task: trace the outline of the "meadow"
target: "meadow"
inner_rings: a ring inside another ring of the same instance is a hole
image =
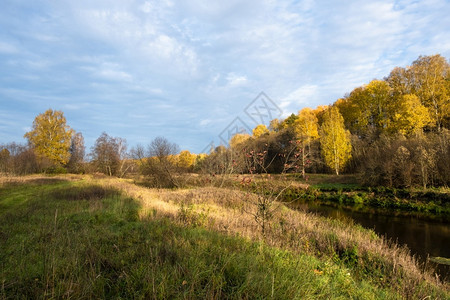
[[[292,210],[278,202],[264,234],[252,214],[257,208],[253,194],[234,188],[209,186],[173,189],[157,189],[135,184],[135,180],[93,175],[64,175],[52,176],[35,175],[20,177],[1,177],[0,185],[0,299],[73,299],[96,298],[121,299],[283,299],[449,299],[449,283],[439,281],[427,267],[422,265],[403,248],[358,225],[327,219],[306,212]]]

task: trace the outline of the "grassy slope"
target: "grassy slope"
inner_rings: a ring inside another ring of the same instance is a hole
[[[374,282],[370,277],[354,279],[354,270],[339,262],[272,246],[244,238],[221,234],[206,222],[193,222],[192,216],[200,216],[191,211],[176,210],[177,216],[169,216],[175,211],[170,206],[174,200],[159,201],[168,197],[169,191],[161,194],[122,183],[117,184],[88,181],[31,180],[20,184],[7,184],[0,188],[0,287],[0,298],[88,298],[92,297],[109,298],[254,298],[302,299],[357,298],[363,299],[400,298],[398,292]],[[446,292],[432,288],[424,288],[427,295],[431,293],[438,298],[445,298]],[[185,197],[195,198],[197,194],[189,194]],[[190,226],[183,226],[187,219]],[[217,213],[210,211],[210,217]],[[188,218],[180,219],[180,214]]]

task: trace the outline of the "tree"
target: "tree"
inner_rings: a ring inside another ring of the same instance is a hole
[[[179,152],[179,148],[177,144],[169,142],[166,138],[162,137],[156,137],[150,144],[148,147],[148,158],[144,173],[147,175],[152,175],[155,181],[157,186],[162,187],[178,187],[180,184],[175,176],[176,170],[176,166],[171,162],[171,157]]]
[[[193,166],[196,160],[196,156],[195,154],[191,154],[190,151],[186,150],[182,151],[181,151],[178,157],[178,166],[183,169],[187,170],[192,169]]]
[[[294,131],[299,142],[301,149],[300,153],[301,159],[302,176],[305,178],[305,168],[307,164],[307,160],[311,153],[311,141],[319,137],[318,128],[318,121],[315,113],[312,109],[308,108],[303,108],[299,113],[297,118],[294,123]]]
[[[48,158],[53,164],[66,165],[70,158],[70,148],[73,131],[66,123],[66,119],[64,116],[62,111],[54,111],[50,109],[44,113],[37,116],[33,123],[32,130],[28,132],[24,135],[32,146],[37,154],[42,157]]]
[[[104,131],[96,141],[92,150],[93,163],[95,164],[98,170],[110,176],[116,175],[121,177],[125,174],[129,167],[125,164],[127,156],[126,150],[127,146],[126,144],[126,140],[118,137],[111,137],[106,133]]]
[[[421,56],[414,62],[409,70],[412,84],[412,92],[418,96],[423,104],[428,108],[434,124],[438,131],[441,129],[444,120],[449,116],[450,106],[450,91],[448,87],[450,83],[450,65],[445,58],[439,55],[434,55],[432,56]]]
[[[345,129],[343,117],[339,112],[338,108],[333,106],[324,115],[324,121],[320,130],[320,140],[323,156],[326,164],[335,171],[337,175],[346,163],[351,157],[351,150],[350,135],[349,131]]]
[[[261,124],[259,124],[253,129],[252,133],[255,138],[257,138],[264,134],[269,133],[269,131],[266,126],[267,125]]]
[[[238,133],[234,135],[233,135],[229,142],[230,147],[233,149],[234,149],[246,142],[250,137],[251,136],[245,133]]]
[[[281,122],[280,126],[280,129],[285,129],[294,125],[295,120],[299,117],[293,113],[291,115]]]
[[[6,148],[3,148],[0,152],[0,173],[7,173],[9,168],[10,155],[10,151]],[[0,149],[2,148],[1,146]]]
[[[271,119],[269,126],[269,130],[272,132],[278,132],[280,129],[281,125],[280,121],[276,118],[272,120]]]
[[[78,173],[83,171],[82,168],[85,156],[85,150],[84,139],[82,133],[77,133],[73,135],[70,148],[69,150],[71,155],[68,164],[68,169],[72,172]]]
[[[425,106],[421,104],[420,99],[416,95],[412,94],[407,94],[398,97],[400,98],[396,101],[397,106],[394,114],[392,117],[392,122],[389,127],[389,133],[400,133],[404,135],[409,135],[420,132],[425,126],[429,125],[432,121],[428,110]]]

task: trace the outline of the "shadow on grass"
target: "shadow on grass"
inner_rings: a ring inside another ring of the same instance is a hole
[[[118,189],[107,188],[97,185],[91,185],[87,186],[73,186],[57,189],[52,191],[47,195],[57,200],[67,200],[71,201],[84,200],[99,200],[110,197],[119,196],[122,194]]]
[[[381,298],[398,298],[397,294],[366,282],[357,282],[352,280],[346,268],[305,255],[295,255],[287,251],[251,242],[242,238],[225,236],[205,229],[179,226],[166,218],[150,217],[143,222],[139,218],[140,203],[117,190],[96,185],[71,184],[44,189],[25,205],[9,211],[8,218],[0,213],[0,237],[3,241],[0,245],[0,299],[80,298],[167,299],[243,299],[358,298],[362,299]],[[350,260],[353,253],[346,253]]]
[[[38,186],[49,185],[60,184],[65,182],[69,182],[69,180],[58,178],[51,178],[41,177],[39,178],[27,178],[23,180],[17,180],[13,179],[10,181],[4,181],[0,187],[1,188],[6,188],[22,186],[24,185],[29,186]]]

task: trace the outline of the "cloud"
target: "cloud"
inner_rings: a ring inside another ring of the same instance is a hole
[[[247,80],[246,76],[238,75],[233,73],[229,73],[226,78],[227,81],[229,86],[235,86],[244,85],[247,81]]]
[[[433,0],[420,2],[379,0],[369,2],[353,1],[342,2],[274,0],[224,1],[181,0],[123,1],[37,1],[25,6],[19,2],[7,0],[8,4],[0,13],[0,102],[15,123],[8,136],[21,138],[21,122],[31,124],[33,117],[49,107],[65,109],[73,127],[82,130],[87,141],[95,140],[97,133],[112,130],[116,136],[130,137],[130,145],[148,140],[158,134],[166,134],[175,141],[193,149],[208,144],[231,120],[240,115],[247,104],[263,91],[283,109],[285,116],[304,107],[331,103],[356,87],[376,78],[387,76],[392,67],[408,65],[420,55],[441,54],[450,58],[450,20],[447,16],[450,3],[444,0]]]
[[[319,87],[316,85],[304,85],[293,91],[289,93],[286,97],[282,98],[280,104],[279,102],[279,106],[283,112],[283,117],[287,117],[292,113],[297,113],[294,111],[292,111],[293,106],[296,107],[300,107],[306,105],[311,107],[310,103],[316,100]]]
[[[0,53],[9,54],[14,54],[19,52],[19,49],[15,46],[12,44],[2,41],[0,41]]]
[[[204,119],[200,121],[199,125],[201,126],[205,126],[211,123],[213,121],[209,119]]]

